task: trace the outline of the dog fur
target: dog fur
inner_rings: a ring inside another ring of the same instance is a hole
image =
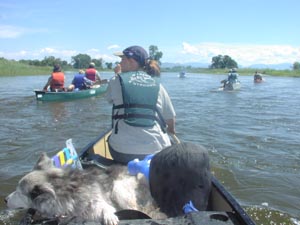
[[[27,209],[31,208],[34,209],[42,215],[48,218],[58,217],[73,218],[77,222],[91,221],[100,222],[106,225],[114,225],[118,223],[118,218],[115,214],[116,211],[124,209],[131,209],[138,210],[147,214],[154,219],[160,219],[165,218],[164,214],[160,212],[151,196],[147,182],[143,177],[132,176],[128,175],[126,166],[116,165],[110,166],[107,170],[96,168],[81,170],[55,168],[46,153],[43,153],[34,167],[33,171],[24,176],[19,182],[15,191],[6,197],[7,206],[12,209],[21,208]]]

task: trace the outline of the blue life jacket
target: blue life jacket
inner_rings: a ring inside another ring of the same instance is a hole
[[[234,83],[238,81],[238,74],[236,73],[230,73],[228,77],[228,81],[231,83]]]
[[[122,73],[122,75],[117,75],[120,81],[122,92],[123,104],[119,105],[113,105],[112,119],[115,120],[123,119],[125,123],[126,123],[132,126],[147,127],[152,127],[157,120],[163,131],[166,125],[163,119],[156,106],[157,102],[160,85],[159,79],[151,76],[141,71],[136,71],[134,72],[130,72]],[[124,114],[115,114],[113,110],[124,108]],[[115,133],[117,133],[117,124],[115,128],[116,128]]]
[[[75,87],[75,90],[77,87],[80,91],[81,90],[86,88],[84,80],[85,75],[83,74],[76,74],[74,77],[72,84],[73,83]]]

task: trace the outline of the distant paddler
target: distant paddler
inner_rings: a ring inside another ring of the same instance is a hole
[[[76,91],[85,90],[91,88],[95,82],[92,81],[87,78],[86,78],[84,70],[78,70],[80,71],[76,74],[75,74],[71,84],[69,85],[68,90],[69,91]]]
[[[65,76],[61,69],[60,65],[56,64],[55,64],[53,68],[53,71],[51,75],[48,80],[43,89],[44,91],[48,91],[49,86],[50,87],[50,91],[53,92],[60,92],[65,91],[64,85],[65,81]]]
[[[264,81],[264,80],[261,73],[259,73],[256,71],[254,75],[254,82],[256,83],[260,83]]]
[[[95,63],[93,62],[91,62],[85,72],[85,77],[90,80],[94,82],[94,84],[101,84],[101,79],[100,74],[95,68]]]

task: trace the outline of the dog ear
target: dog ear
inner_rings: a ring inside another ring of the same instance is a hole
[[[52,198],[55,198],[55,192],[51,186],[52,185],[43,184],[41,185],[35,185],[31,192],[29,194],[31,199],[34,200],[38,197],[42,196],[43,195],[47,195],[49,198],[49,194]]]
[[[33,169],[36,170],[46,170],[50,168],[53,168],[54,166],[51,158],[49,158],[47,154],[44,152],[43,152],[36,163],[36,164]]]

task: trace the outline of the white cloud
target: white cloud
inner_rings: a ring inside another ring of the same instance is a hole
[[[49,56],[53,56],[57,58],[71,62],[71,57],[76,55],[80,53],[83,54],[87,54],[92,58],[98,59],[102,58],[105,62],[115,62],[119,59],[118,58],[112,54],[101,53],[100,50],[96,49],[91,49],[84,51],[70,50],[58,49],[50,47],[46,47],[38,50],[26,51],[28,50],[23,50],[15,52],[10,52],[0,51],[0,57],[3,57],[7,59],[12,59],[16,60],[25,59],[32,59],[30,60],[36,59],[41,60],[45,57]]]
[[[94,49],[91,49],[87,50],[87,53],[92,53],[93,54],[98,53],[101,51],[98,49],[92,48]]]
[[[70,61],[72,56],[76,56],[74,55],[78,54],[76,50],[63,50],[47,47],[40,50],[40,51],[36,53],[31,53],[33,54],[40,57],[37,58],[48,56],[53,56],[57,58],[61,58],[63,60]]]
[[[213,56],[222,55],[228,55],[236,61],[239,66],[248,66],[254,64],[266,64],[293,63],[300,60],[300,48],[287,45],[253,45],[210,43],[191,44],[187,42],[183,42],[180,48],[163,49],[163,62],[183,63],[196,62],[210,64]],[[101,51],[95,48],[89,49],[85,51],[59,49],[51,47],[46,47],[38,50],[22,50],[14,52],[6,52],[2,50],[0,53],[0,57],[17,60],[24,59],[36,59],[41,60],[46,56],[52,56],[71,62],[71,57],[80,53],[87,54],[96,59],[102,58],[106,62],[114,62],[119,61],[119,58],[113,55],[112,51]],[[107,47],[111,49],[116,48],[119,46],[116,45]]]
[[[25,59],[29,59],[28,56],[28,54],[31,54],[27,51],[23,50],[16,52],[8,52],[10,53],[5,52],[1,51],[3,52],[0,52],[0,57],[3,57],[7,59],[12,59],[16,60]]]
[[[57,53],[57,50],[56,50],[52,48],[47,47],[45,48],[44,48],[40,50],[41,54],[50,54]]]
[[[0,52],[0,57],[3,57],[7,59],[13,59],[17,60],[24,59],[32,59],[30,60],[36,59],[41,60],[45,57],[49,56],[53,56],[60,59],[65,60],[69,62],[71,61],[71,57],[76,55],[79,53],[75,50],[63,50],[47,47],[44,48],[39,50],[34,50],[30,51],[26,50],[22,50],[15,52],[3,52],[5,51]]]
[[[206,62],[210,63],[213,56],[222,55],[228,55],[233,59],[240,65],[247,66],[253,64],[268,64],[289,63],[293,63],[300,60],[300,49],[298,48],[287,45],[253,45],[233,44],[211,43],[203,43],[195,45],[190,44],[186,42],[182,42],[182,48],[179,58],[182,58],[184,62]]]
[[[109,53],[107,54],[108,53],[103,53],[98,49],[90,49],[86,51],[86,55],[87,54],[93,58],[98,59],[102,58],[105,62],[113,62],[117,61],[118,57],[114,56],[114,55]],[[112,47],[111,49],[113,49]]]
[[[0,38],[16,38],[22,35],[25,31],[25,29],[23,28],[17,27],[6,25],[0,25]]]
[[[0,25],[0,39],[13,39],[18,38],[24,35],[36,33],[44,33],[48,32],[48,30],[44,28],[40,29],[34,29],[30,28],[22,27],[7,25]]]
[[[115,49],[121,48],[120,47],[120,46],[116,44],[115,45],[111,45],[107,47],[108,50]]]
[[[117,61],[121,61],[117,59],[119,59],[120,58],[112,55],[103,54],[101,58],[106,62],[113,62],[113,63]]]

